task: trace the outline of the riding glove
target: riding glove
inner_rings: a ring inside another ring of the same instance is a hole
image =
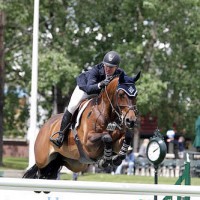
[[[108,85],[110,81],[110,79],[106,79],[102,81],[98,84],[98,87],[101,89]]]

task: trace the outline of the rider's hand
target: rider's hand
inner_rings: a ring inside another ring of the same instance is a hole
[[[99,85],[97,86],[101,89],[108,85],[110,81],[109,79],[106,79],[102,81],[98,84]]]

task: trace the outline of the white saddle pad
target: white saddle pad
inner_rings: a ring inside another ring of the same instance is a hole
[[[88,104],[92,99],[88,99],[90,100],[86,100],[88,101],[84,103],[83,107],[79,110],[76,120],[75,128],[77,128],[78,127],[80,123],[80,119],[83,112],[87,106]]]

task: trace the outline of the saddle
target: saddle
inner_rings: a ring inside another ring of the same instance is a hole
[[[78,127],[80,123],[80,119],[83,112],[89,103],[92,99],[92,98],[90,99],[84,99],[81,103],[79,107],[77,109],[72,117],[71,127],[69,128],[73,129],[71,128],[76,128]]]
[[[79,139],[76,129],[79,125],[80,123],[80,119],[83,112],[89,103],[92,99],[92,98],[90,99],[86,99],[82,101],[78,109],[77,109],[72,117],[72,121],[70,125],[69,123],[70,128],[72,131],[74,138],[74,140],[77,146],[80,156],[79,160],[81,163],[88,164],[93,164],[97,161],[90,158],[86,155],[84,151],[80,140]],[[69,132],[69,129],[68,130]]]

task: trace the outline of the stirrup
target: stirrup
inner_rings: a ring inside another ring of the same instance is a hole
[[[60,148],[62,146],[64,139],[65,136],[63,131],[59,131],[57,132],[52,134],[50,138],[50,141],[54,144]],[[58,135],[58,137],[57,138],[53,138],[57,133]]]

